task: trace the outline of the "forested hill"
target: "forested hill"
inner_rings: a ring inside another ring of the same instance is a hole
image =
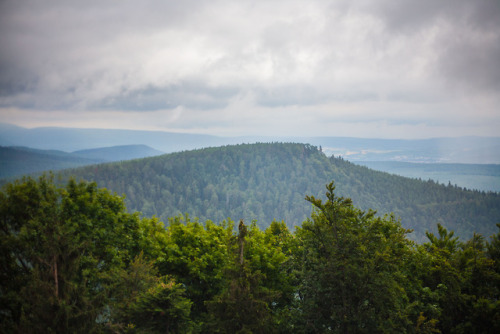
[[[71,153],[57,150],[43,150],[24,147],[4,147],[0,146],[0,178],[8,178],[50,170],[59,170],[67,168],[72,168],[99,163],[134,159],[159,155],[163,153],[144,145],[126,145],[120,146],[106,147],[76,151]]]
[[[52,150],[42,150],[32,149],[25,147],[4,147],[0,146],[0,178],[6,178],[20,176],[24,174],[28,174],[48,170],[60,170],[66,168],[73,168],[86,165],[95,164],[103,161],[102,160],[94,159],[81,156],[76,156],[62,151]]]
[[[120,194],[125,194],[129,211],[140,211],[146,216],[157,215],[162,221],[181,213],[187,213],[204,221],[208,219],[217,222],[229,217],[233,219],[256,220],[261,227],[266,227],[274,220],[284,220],[289,227],[299,225],[311,214],[311,204],[303,200],[307,194],[324,198],[325,185],[334,180],[336,187],[336,193],[353,199],[354,204],[365,210],[371,208],[382,214],[392,212],[401,219],[403,227],[415,229],[410,237],[418,241],[424,241],[426,230],[436,230],[436,224],[440,223],[463,238],[470,238],[474,232],[488,236],[496,232],[496,225],[500,220],[500,195],[496,193],[487,193],[463,190],[457,187],[440,185],[435,182],[404,178],[368,169],[334,157],[329,158],[316,147],[307,144],[259,143],[211,148],[170,154],[138,160],[90,166],[66,171],[65,175],[96,182],[101,187],[105,187]]]

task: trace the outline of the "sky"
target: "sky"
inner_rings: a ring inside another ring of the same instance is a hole
[[[0,0],[0,122],[28,127],[49,126],[137,129],[209,134],[225,136],[252,135],[281,136],[341,136],[371,138],[419,138],[469,136],[500,136],[500,0],[333,0],[282,0],[138,1]]]

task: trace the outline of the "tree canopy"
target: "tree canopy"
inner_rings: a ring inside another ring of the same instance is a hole
[[[393,214],[380,215],[356,207],[350,198],[336,196],[334,182],[327,184],[325,197],[306,195],[305,200],[313,206],[312,214],[291,232],[284,221],[272,221],[264,231],[254,222],[239,221],[238,226],[229,218],[216,223],[209,220],[203,222],[186,214],[170,217],[164,224],[155,218],[146,218],[126,210],[123,198],[91,183],[69,180],[65,186],[58,186],[51,175],[37,179],[25,178],[5,186],[0,194],[0,332],[11,333],[363,333],[497,333],[500,329],[500,232],[488,239],[477,233],[463,242],[441,224],[436,232],[427,232],[427,242],[418,245],[407,237],[409,232]]]
[[[284,221],[291,230],[311,215],[311,204],[303,200],[306,195],[312,195],[325,200],[321,188],[331,180],[335,180],[337,194],[351,198],[355,205],[364,210],[374,209],[381,214],[393,212],[405,228],[414,230],[408,237],[421,243],[426,240],[425,231],[436,232],[436,223],[452,230],[462,238],[470,238],[475,231],[487,236],[495,233],[500,211],[500,194],[465,190],[451,185],[442,185],[432,181],[405,178],[376,171],[356,165],[338,157],[327,157],[316,147],[311,145],[287,143],[259,143],[202,149],[125,162],[98,165],[66,171],[64,175],[95,182],[119,194],[125,194],[127,206],[131,212],[141,211],[146,217],[156,215],[162,221],[187,212],[203,221],[209,220],[220,222],[228,217],[249,222],[256,220],[261,229],[266,229],[273,220]]]

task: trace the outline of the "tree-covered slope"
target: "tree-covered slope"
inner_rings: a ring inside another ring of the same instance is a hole
[[[40,150],[23,147],[0,147],[0,178],[5,178],[49,170],[57,170],[93,164],[102,161],[73,155],[62,151],[52,150]]]
[[[439,224],[437,234],[427,233],[427,242],[417,246],[406,237],[408,232],[393,216],[375,217],[373,211],[362,212],[349,198],[337,197],[333,183],[326,185],[326,201],[307,195],[305,199],[315,208],[308,219],[291,234],[283,222],[274,222],[265,230],[240,220],[237,226],[231,220],[202,223],[183,215],[170,218],[167,226],[157,220],[126,211],[123,199],[92,183],[70,181],[58,188],[52,175],[35,179],[27,177],[0,188],[0,333],[176,333],[180,334],[287,333],[500,333],[500,232],[489,239],[476,234],[465,242]]]
[[[114,161],[129,160],[148,157],[160,155],[164,153],[145,145],[120,145],[118,146],[106,147],[74,151],[72,154],[73,155],[90,159],[96,159],[109,162]]]
[[[261,227],[266,227],[274,220],[284,220],[288,226],[297,226],[310,216],[312,206],[303,199],[308,194],[323,198],[324,185],[334,180],[339,195],[351,197],[356,205],[364,209],[371,208],[380,212],[393,212],[402,219],[402,226],[416,230],[411,238],[422,241],[426,230],[434,230],[437,222],[468,239],[475,231],[486,236],[495,233],[496,224],[500,219],[500,198],[499,194],[466,191],[456,187],[440,185],[435,182],[404,178],[368,169],[337,158],[329,158],[314,146],[303,144],[254,144],[229,146],[176,153],[138,160],[92,166],[66,171],[65,175],[95,181],[100,185],[125,196],[129,211],[141,211],[145,216],[156,215],[163,221],[180,213],[186,213],[204,220],[220,221],[228,217],[249,221],[256,220]]]
[[[159,155],[163,153],[145,145],[124,145],[120,146],[116,146],[76,151],[71,153],[57,150],[43,150],[24,147],[0,147],[0,178],[6,178],[52,170],[58,170],[83,166],[104,162],[128,160]]]

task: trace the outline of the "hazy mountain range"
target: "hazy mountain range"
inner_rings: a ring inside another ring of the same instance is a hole
[[[143,145],[124,145],[122,146],[117,146],[93,149],[81,150],[70,153],[57,150],[43,150],[17,146],[9,147],[0,147],[0,178],[14,177],[43,171],[64,169],[107,162],[128,160],[158,155],[164,153]]]
[[[470,189],[500,192],[500,138],[465,137],[453,138],[440,138],[420,140],[371,139],[336,137],[221,137],[206,135],[173,133],[169,132],[102,129],[37,128],[29,129],[0,122],[0,160],[0,178],[9,177],[48,170],[57,170],[104,162],[128,160],[175,152],[200,148],[245,143],[268,142],[286,142],[307,143],[319,146],[327,156],[335,155],[374,169],[412,178],[431,179],[445,184],[449,183]]]
[[[262,227],[266,227],[274,220],[283,220],[291,227],[299,225],[310,215],[311,205],[303,199],[307,194],[323,198],[327,182],[336,181],[338,195],[352,198],[356,205],[366,210],[371,208],[382,214],[393,212],[397,217],[401,217],[403,226],[414,230],[413,239],[425,240],[425,230],[434,230],[438,222],[465,238],[470,238],[474,231],[488,236],[495,232],[500,212],[500,194],[466,190],[452,185],[441,185],[431,181],[405,178],[373,170],[336,157],[328,157],[315,146],[304,144],[280,143],[259,143],[253,144],[232,145],[167,154],[154,157],[82,167],[63,171],[62,176],[96,182],[100,186],[126,196],[127,208],[132,212],[138,211],[149,217],[155,215],[164,221],[173,216],[186,213],[202,220],[221,221],[229,217],[235,220],[244,219],[248,222],[255,220]]]
[[[496,164],[500,164],[500,137],[473,137],[441,138],[414,140],[380,139],[336,137],[334,133],[329,137],[264,137],[252,136],[232,137],[152,131],[101,129],[79,129],[51,127],[44,127],[29,129],[7,124],[0,124],[0,146],[20,146],[48,150],[59,150],[67,152],[123,145],[145,145],[162,152],[168,153],[201,148],[243,143],[270,142],[286,142],[307,143],[321,147],[324,153],[328,155],[342,156],[350,161],[402,161],[406,162]]]
[[[41,171],[67,169],[64,174],[97,181],[98,185],[126,195],[129,209],[165,219],[173,215],[187,212],[203,219],[221,220],[227,217],[253,219],[268,223],[273,219],[285,219],[288,224],[296,225],[308,216],[310,209],[302,198],[307,194],[321,195],[324,185],[335,179],[341,195],[351,197],[365,209],[371,208],[384,212],[394,212],[416,231],[415,238],[421,240],[426,229],[434,228],[436,222],[448,223],[450,227],[469,237],[473,231],[492,233],[496,222],[491,219],[499,212],[498,194],[484,194],[466,191],[460,187],[490,191],[500,191],[500,165],[483,163],[498,161],[500,138],[459,138],[416,140],[395,140],[325,137],[300,138],[224,137],[144,131],[90,129],[43,128],[27,129],[0,123],[0,178],[13,177]],[[437,163],[446,160],[483,162],[482,164]],[[410,177],[414,180],[378,172],[373,169]],[[241,143],[267,142],[276,144],[241,145]],[[285,142],[295,142],[301,144],[278,144],[277,140]],[[91,164],[89,168],[67,170]],[[354,165],[363,164],[371,169]],[[477,217],[478,210],[485,211]],[[429,179],[439,181],[443,186]]]

